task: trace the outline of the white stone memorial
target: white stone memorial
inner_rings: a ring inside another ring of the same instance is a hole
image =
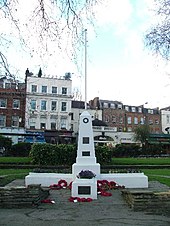
[[[73,197],[80,197],[88,198],[97,199],[97,180],[102,180],[113,181],[121,186],[125,186],[125,188],[148,188],[148,177],[142,173],[116,173],[100,174],[100,164],[96,162],[93,134],[92,125],[92,121],[91,116],[88,111],[84,111],[80,116],[79,134],[78,141],[78,145],[76,162],[72,166],[72,174],[45,173],[29,173],[29,175],[25,177],[25,183],[27,187],[30,184],[41,184],[41,186],[49,186],[53,184],[57,184],[59,180],[65,180],[68,184],[72,181],[72,189],[71,193]],[[85,171],[87,170],[92,172],[97,176],[91,179],[82,179],[77,177],[82,170]]]

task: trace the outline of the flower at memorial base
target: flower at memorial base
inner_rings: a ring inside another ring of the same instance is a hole
[[[91,198],[86,198],[74,197],[70,197],[69,200],[71,202],[90,202],[94,200]]]
[[[88,170],[82,170],[77,176],[78,178],[83,179],[91,179],[95,177],[96,176],[92,171]]]
[[[58,185],[62,188],[66,188],[67,186],[67,182],[64,180],[60,180],[58,183]]]
[[[46,200],[41,200],[41,203],[45,203],[54,204],[56,202],[50,199],[44,199]]]

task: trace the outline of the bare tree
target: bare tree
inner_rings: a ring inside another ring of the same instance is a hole
[[[24,48],[29,48],[30,54],[38,54],[42,56],[48,53],[48,54],[56,48],[60,51],[65,52],[70,58],[76,62],[77,52],[80,48],[84,41],[83,30],[90,25],[94,25],[95,17],[94,9],[97,4],[101,3],[100,0],[36,0],[32,1],[12,0],[0,0],[0,21],[3,20],[10,21],[12,25],[11,26],[12,28],[8,36],[12,35],[16,37],[20,42],[21,46]],[[0,41],[1,45],[0,50],[0,67],[3,67],[9,71],[7,62],[5,58],[4,47],[3,43],[4,33],[0,33]],[[27,6],[29,13],[27,11]]]
[[[149,48],[150,47],[154,54],[156,54],[160,55],[164,58],[168,60],[170,60],[170,0],[155,0],[156,11],[157,19],[157,24],[152,27],[151,28],[147,33],[146,36],[146,44]]]

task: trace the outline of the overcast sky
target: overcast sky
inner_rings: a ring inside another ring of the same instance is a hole
[[[148,28],[157,20],[150,8],[152,8],[152,0],[118,0],[110,1],[104,0],[105,4],[96,8],[96,17],[97,25],[95,34],[92,28],[88,27],[87,36],[88,41],[87,48],[87,99],[88,101],[97,96],[101,99],[112,100],[117,100],[123,102],[123,104],[139,106],[147,102],[149,103],[144,106],[153,108],[158,107],[162,108],[170,105],[170,80],[168,63],[160,59],[155,57],[148,51],[144,45],[144,37]],[[82,99],[84,99],[84,47],[79,54],[81,56],[78,63],[80,68],[83,67],[82,71],[78,71],[75,65],[68,60],[67,56],[61,54],[51,45],[50,54],[46,54],[41,58],[36,54],[28,52],[26,48],[21,48],[14,33],[11,29],[10,24],[5,18],[3,22],[1,14],[1,24],[3,24],[0,28],[1,33],[6,34],[9,38],[9,30],[14,35],[10,37],[15,42],[6,49],[6,53],[12,70],[17,72],[18,77],[24,78],[27,66],[34,74],[38,73],[40,65],[45,75],[64,75],[65,71],[74,73],[72,77],[73,83],[73,91],[78,90],[82,95]],[[25,19],[29,7],[31,7],[31,1],[28,1],[26,6],[25,0],[19,17]],[[32,36],[27,44],[34,45],[38,49],[38,44]],[[29,37],[28,30],[25,34]]]

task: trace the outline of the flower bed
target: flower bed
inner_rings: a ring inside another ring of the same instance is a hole
[[[101,180],[97,180],[97,194],[103,196],[112,196],[112,194],[107,190],[118,189],[124,189],[125,187],[126,186],[121,186],[119,185],[114,181]],[[49,188],[53,190],[66,189],[66,188],[71,190],[72,188],[72,182],[70,182],[69,186],[65,180],[59,180],[57,184],[50,185]],[[70,197],[69,200],[71,202],[90,202],[93,200],[90,198],[86,198],[74,197]]]

